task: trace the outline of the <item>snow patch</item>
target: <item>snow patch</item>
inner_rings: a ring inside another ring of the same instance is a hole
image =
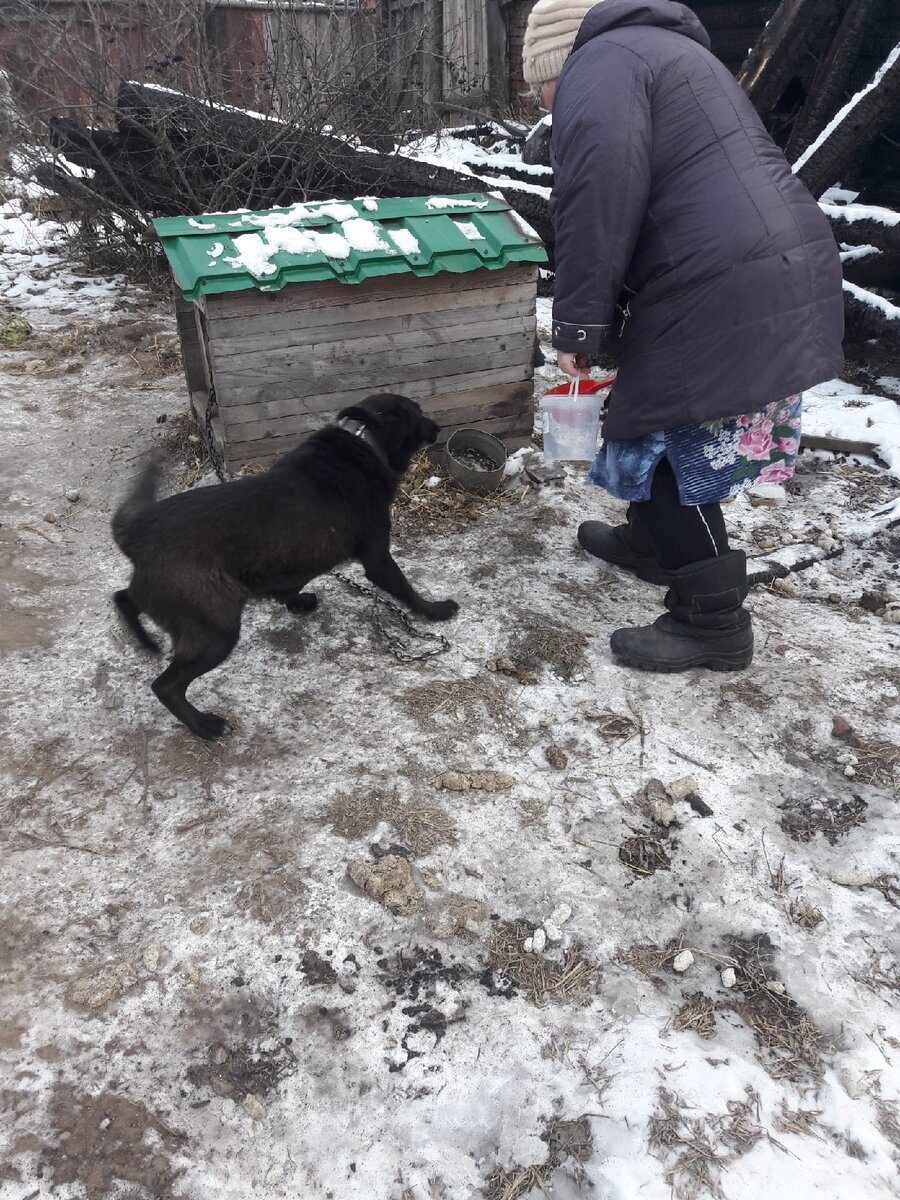
[[[388,229],[387,231],[388,235],[400,251],[407,256],[414,256],[420,254],[420,247],[418,241],[412,233],[404,228]]]

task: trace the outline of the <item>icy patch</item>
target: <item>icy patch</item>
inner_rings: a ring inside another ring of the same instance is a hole
[[[188,224],[193,228],[206,231],[215,229],[215,223],[200,221],[193,217],[188,217]]]
[[[457,221],[456,224],[461,233],[470,241],[481,240],[485,240],[482,234],[472,222],[467,222]]]

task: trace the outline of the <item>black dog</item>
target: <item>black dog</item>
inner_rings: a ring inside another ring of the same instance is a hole
[[[310,612],[316,605],[316,595],[301,592],[309,581],[347,560],[360,560],[368,580],[432,621],[449,619],[459,610],[455,600],[427,601],[412,587],[390,554],[390,507],[398,486],[416,450],[435,441],[439,430],[414,402],[400,395],[375,395],[339,414],[337,423],[315,433],[263,474],[156,500],[158,465],[148,462],[111,521],[116,544],[135,566],[130,585],[114,595],[114,602],[144,648],[160,650],[138,619],[143,611],[172,636],[171,665],[151,684],[158,699],[193,732],[204,739],[223,735],[227,723],[218,715],[198,711],[185,696],[188,685],[226,660],[239,639],[242,610],[250,597],[272,597],[294,612]]]

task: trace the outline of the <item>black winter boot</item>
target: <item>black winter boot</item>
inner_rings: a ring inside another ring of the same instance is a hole
[[[739,670],[749,666],[753,655],[753,636],[750,614],[741,606],[747,595],[746,557],[743,551],[730,551],[717,557],[690,564],[670,573],[671,586],[665,598],[666,613],[649,626],[617,630],[611,635],[610,644],[614,655],[628,666],[667,674],[702,666],[719,671]]]
[[[671,573],[660,565],[654,548],[635,513],[633,505],[628,507],[626,525],[613,526],[599,521],[584,522],[579,526],[577,534],[578,542],[588,553],[605,561],[631,571],[643,580],[658,584],[669,584]]]

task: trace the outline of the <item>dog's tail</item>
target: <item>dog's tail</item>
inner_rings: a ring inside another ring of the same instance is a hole
[[[129,492],[116,510],[111,522],[113,537],[120,550],[127,555],[128,551],[127,546],[131,529],[137,516],[156,501],[160,469],[157,455],[150,455],[144,462],[133,482]]]

